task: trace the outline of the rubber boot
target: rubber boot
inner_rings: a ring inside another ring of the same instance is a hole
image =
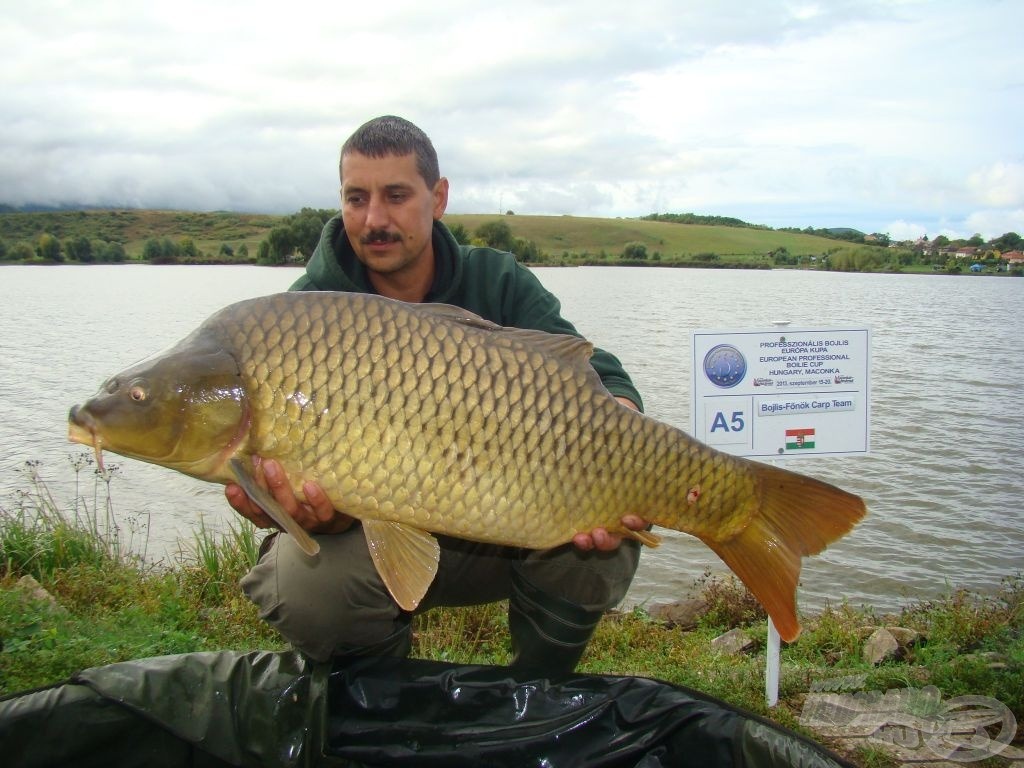
[[[604,611],[590,611],[559,597],[542,592],[515,571],[512,580],[512,591],[509,606],[509,623],[513,653],[513,660],[510,666],[513,676],[518,680],[545,678],[552,681],[564,679],[573,673]]]

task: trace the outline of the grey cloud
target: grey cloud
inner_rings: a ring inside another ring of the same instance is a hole
[[[997,221],[1014,207],[1012,176],[978,170],[1020,167],[1020,56],[1012,54],[1013,16],[1008,4],[926,3],[880,0],[709,3],[639,0],[628,9],[601,2],[524,3],[508,9],[450,0],[440,8],[402,0],[369,6],[357,17],[329,3],[291,8],[254,0],[242,15],[223,2],[129,5],[99,0],[68,5],[44,0],[4,11],[0,39],[6,58],[0,89],[0,203],[45,202],[276,211],[337,205],[337,148],[355,126],[378,113],[399,113],[422,125],[432,135],[461,210],[519,206],[526,212],[626,215],[684,208],[777,224],[882,225],[886,222]],[[952,43],[986,53],[950,60],[943,49]]]

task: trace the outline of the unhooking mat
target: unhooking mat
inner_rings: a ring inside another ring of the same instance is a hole
[[[309,665],[298,654],[214,652],[149,658],[85,670],[66,683],[0,699],[0,764],[12,768],[43,766],[145,766],[149,768],[236,766],[294,767],[303,766],[440,766],[635,767],[837,768],[850,765],[809,739],[696,691],[647,678],[577,675],[562,683],[512,680],[506,668],[394,659],[356,659],[332,665]]]

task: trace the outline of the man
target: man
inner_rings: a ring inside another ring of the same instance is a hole
[[[440,176],[436,154],[427,135],[402,118],[388,116],[371,120],[356,131],[343,146],[340,161],[341,213],[326,224],[316,251],[293,290],[331,290],[367,292],[409,302],[440,302],[459,305],[499,324],[576,334],[574,327],[561,316],[559,302],[512,255],[487,248],[459,246],[441,221],[448,199],[448,180]],[[638,543],[600,529],[577,535],[572,544],[542,552],[465,541],[442,536],[438,575],[416,611],[440,605],[467,605],[510,599],[509,620],[516,674],[523,677],[557,677],[573,672],[602,613],[621,601],[632,579],[639,557]],[[317,559],[305,558],[289,536],[276,536],[242,583],[245,592],[259,607],[263,618],[272,624],[297,648],[318,662],[349,653],[407,655],[411,644],[410,615],[398,607],[376,573],[357,522],[332,506],[321,489],[311,482],[303,486],[305,504],[295,498],[279,464],[269,460],[258,463],[264,483],[283,508],[316,537],[322,551]],[[639,409],[642,400],[616,358],[597,349],[590,361],[611,393],[626,406]],[[274,523],[237,485],[228,485],[226,495],[233,508],[261,528]],[[622,520],[628,530],[643,530],[647,522],[630,515]]]

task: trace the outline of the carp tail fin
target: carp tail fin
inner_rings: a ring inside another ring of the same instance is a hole
[[[847,533],[867,512],[862,498],[830,484],[786,470],[757,462],[749,462],[755,478],[756,508],[749,523],[738,534],[724,541],[704,540],[745,584],[765,608],[783,639],[790,642],[796,639],[801,630],[796,608],[796,593],[803,556],[816,554]]]

